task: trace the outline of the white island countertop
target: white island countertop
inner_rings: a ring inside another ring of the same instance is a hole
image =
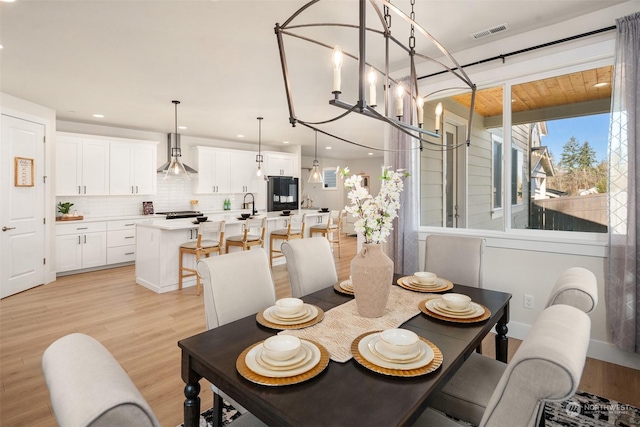
[[[155,228],[163,230],[181,230],[194,228],[198,225],[195,218],[166,219],[160,216],[155,216],[136,224],[140,227],[144,227]],[[281,214],[281,212],[260,212],[252,218],[261,218],[266,216],[268,221],[282,219],[301,214],[305,214],[309,217],[315,217],[324,215],[328,215],[329,212],[321,212],[318,210],[300,210],[298,211],[292,211],[291,215],[287,216]],[[204,212],[202,216],[207,216],[209,221],[217,221],[224,220],[226,225],[240,224],[244,222],[240,217],[240,212],[230,213],[220,213],[218,212],[211,214]]]

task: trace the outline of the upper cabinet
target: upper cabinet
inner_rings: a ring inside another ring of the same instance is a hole
[[[210,147],[193,146],[196,162],[196,169],[199,171],[194,180],[194,186],[193,191],[197,194],[220,193],[230,193],[230,152]]]
[[[299,172],[296,167],[296,157],[294,154],[281,152],[265,152],[264,156],[266,165],[266,173],[270,176],[286,176],[299,177]]]
[[[57,136],[56,147],[56,195],[61,196],[86,195],[112,195],[155,194],[156,186],[157,142],[142,142],[113,138],[99,137],[59,132]]]
[[[257,166],[255,159],[257,153],[246,151],[232,151],[230,154],[230,162],[231,172],[230,176],[231,192],[234,193],[240,193],[257,192],[257,182],[254,178]]]
[[[155,144],[141,143],[118,142],[111,142],[110,149],[109,167],[110,171],[110,195],[128,195],[137,194],[141,195],[156,194],[156,180],[157,147]]]
[[[109,195],[109,144],[107,140],[85,137],[80,137],[62,134],[58,134],[56,145],[56,195]]]

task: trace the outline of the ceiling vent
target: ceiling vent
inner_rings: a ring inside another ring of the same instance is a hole
[[[507,23],[504,23],[487,29],[476,32],[477,33],[470,34],[470,37],[474,39],[479,39],[483,38],[502,32],[507,31],[510,29]]]

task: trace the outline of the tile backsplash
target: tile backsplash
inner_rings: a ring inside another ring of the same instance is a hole
[[[163,176],[158,174],[157,191],[156,195],[128,196],[56,196],[56,213],[58,202],[70,202],[74,204],[71,208],[71,214],[75,211],[86,218],[118,217],[142,214],[142,201],[153,201],[155,212],[162,212],[192,210],[191,200],[199,200],[198,211],[222,211],[224,199],[231,199],[231,210],[237,210],[242,208],[244,193],[222,194],[192,194],[192,181],[182,180],[163,180]],[[259,200],[263,197],[255,193],[257,209],[264,205],[263,201]]]

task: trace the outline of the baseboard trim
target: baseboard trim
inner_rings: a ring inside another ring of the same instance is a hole
[[[587,356],[592,358],[638,370],[640,370],[640,354],[626,352],[612,344],[599,340],[591,339],[589,345]],[[532,325],[511,321],[508,324],[508,336],[514,338],[522,340],[526,337]],[[495,329],[492,331],[495,333]]]

